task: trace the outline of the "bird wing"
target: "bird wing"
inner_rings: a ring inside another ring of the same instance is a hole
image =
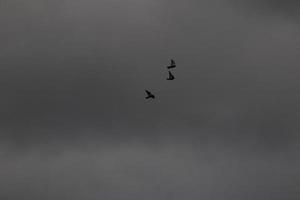
[[[171,65],[175,65],[175,62],[172,58],[171,61]]]
[[[152,93],[147,90],[144,91],[148,94],[146,95],[152,95],[150,94]]]

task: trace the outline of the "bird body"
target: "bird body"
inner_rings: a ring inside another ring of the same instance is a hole
[[[174,80],[175,78],[171,72],[170,70],[169,72],[169,78],[168,76],[167,80]]]

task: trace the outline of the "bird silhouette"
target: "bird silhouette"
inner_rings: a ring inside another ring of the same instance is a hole
[[[169,78],[168,76],[167,80],[174,80],[175,78],[171,72],[170,70],[169,72]]]
[[[169,66],[166,67],[169,69],[177,67],[176,66],[176,64],[174,60],[172,59],[171,58],[171,62]]]
[[[147,94],[148,95],[144,98],[149,99],[150,98],[155,99],[155,97],[150,91],[146,90],[145,91]]]

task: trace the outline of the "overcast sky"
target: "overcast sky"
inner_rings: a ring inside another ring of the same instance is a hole
[[[0,138],[0,200],[97,200],[150,200],[181,199],[194,200],[296,200],[300,199],[300,163],[296,156],[300,154],[300,107],[299,70],[300,62],[300,3],[292,0],[185,0],[25,0],[1,0],[0,5]],[[175,81],[167,81],[168,72],[166,67],[173,58],[178,65],[173,71]],[[145,89],[149,90],[158,97],[154,100],[145,100]]]

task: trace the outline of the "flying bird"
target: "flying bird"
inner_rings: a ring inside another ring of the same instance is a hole
[[[155,99],[155,97],[150,91],[146,90],[145,91],[147,94],[148,95],[144,98],[149,99],[150,98]]]
[[[169,66],[166,67],[169,69],[177,67],[176,66],[176,64],[174,60],[172,59],[171,58],[171,62]]]
[[[168,76],[167,80],[174,80],[175,78],[171,72],[170,70],[169,72],[169,78]]]

